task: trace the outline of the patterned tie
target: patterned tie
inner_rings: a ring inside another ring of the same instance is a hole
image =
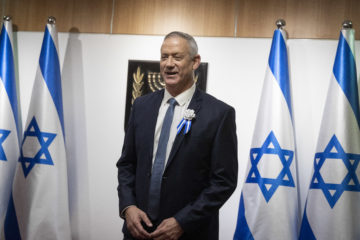
[[[169,104],[163,123],[161,131],[157,150],[154,163],[153,164],[151,177],[150,184],[149,194],[148,209],[148,214],[152,220],[156,220],[158,215],[160,202],[160,198],[162,177],[164,169],[166,155],[166,151],[169,137],[171,124],[173,119],[175,105],[177,105],[176,99],[172,98],[168,100]]]

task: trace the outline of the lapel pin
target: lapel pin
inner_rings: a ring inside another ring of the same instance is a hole
[[[177,134],[179,134],[184,127],[184,135],[188,133],[190,130],[191,126],[191,122],[194,117],[195,119],[195,111],[192,109],[186,109],[184,113],[184,114],[183,118],[177,127]]]

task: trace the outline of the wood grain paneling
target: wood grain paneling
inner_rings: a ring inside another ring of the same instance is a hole
[[[324,0],[312,1],[309,0],[305,1],[298,1],[293,7],[292,11],[294,19],[293,18],[294,23],[291,32],[290,37],[295,38],[307,38],[338,39],[343,21],[349,19],[353,21],[353,26],[357,33],[357,39],[360,39],[360,2],[357,0],[345,0],[341,1],[335,0]],[[301,14],[301,12],[306,12],[306,14]]]
[[[342,22],[347,19],[351,19],[358,36],[357,39],[360,39],[360,1],[356,0],[300,0],[259,0],[255,1],[247,0],[240,0],[239,4],[237,28],[237,37],[271,37],[275,28],[276,30],[275,22],[278,18],[282,18],[286,20],[286,29],[290,38],[310,38],[337,39],[340,31]]]
[[[286,19],[287,24],[285,28],[290,38],[306,38],[337,39],[342,22],[347,19],[352,20],[354,28],[357,32],[356,39],[360,39],[360,0],[354,0],[64,0],[60,1],[52,0],[2,0],[0,13],[13,16],[14,31],[43,31],[48,15],[56,16],[58,31],[65,32],[74,31],[72,32],[163,35],[174,30],[184,31],[196,36],[249,37],[271,37],[275,28],[275,21],[280,18]]]
[[[236,36],[241,37],[271,37],[275,26],[274,24],[277,18],[282,18],[289,20],[286,16],[286,6],[283,5],[284,0],[260,0],[255,1],[247,0],[239,0],[239,5],[237,17],[237,31]]]
[[[158,34],[162,35],[174,30],[178,30],[199,36],[234,36],[235,24],[236,0],[181,0],[134,0],[130,1],[126,0],[118,0],[115,2],[113,27],[113,33],[140,34]]]
[[[58,31],[64,32],[73,31],[96,33],[110,33],[110,29],[113,1],[111,0],[64,0],[60,1],[48,0],[5,0],[5,14],[13,16],[14,29],[18,31],[43,31],[47,20],[48,16],[52,16],[56,17],[57,21],[56,23]]]

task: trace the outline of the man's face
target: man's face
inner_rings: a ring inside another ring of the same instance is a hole
[[[193,72],[198,66],[200,62],[200,56],[191,57],[190,52],[189,46],[186,40],[180,37],[170,37],[165,40],[162,45],[161,50],[160,71],[166,85],[166,87],[179,89],[184,90],[188,88],[192,85],[193,79]]]

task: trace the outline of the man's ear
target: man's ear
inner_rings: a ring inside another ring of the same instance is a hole
[[[199,54],[196,54],[193,58],[194,63],[193,66],[193,70],[195,70],[199,67],[201,60],[201,58]]]

